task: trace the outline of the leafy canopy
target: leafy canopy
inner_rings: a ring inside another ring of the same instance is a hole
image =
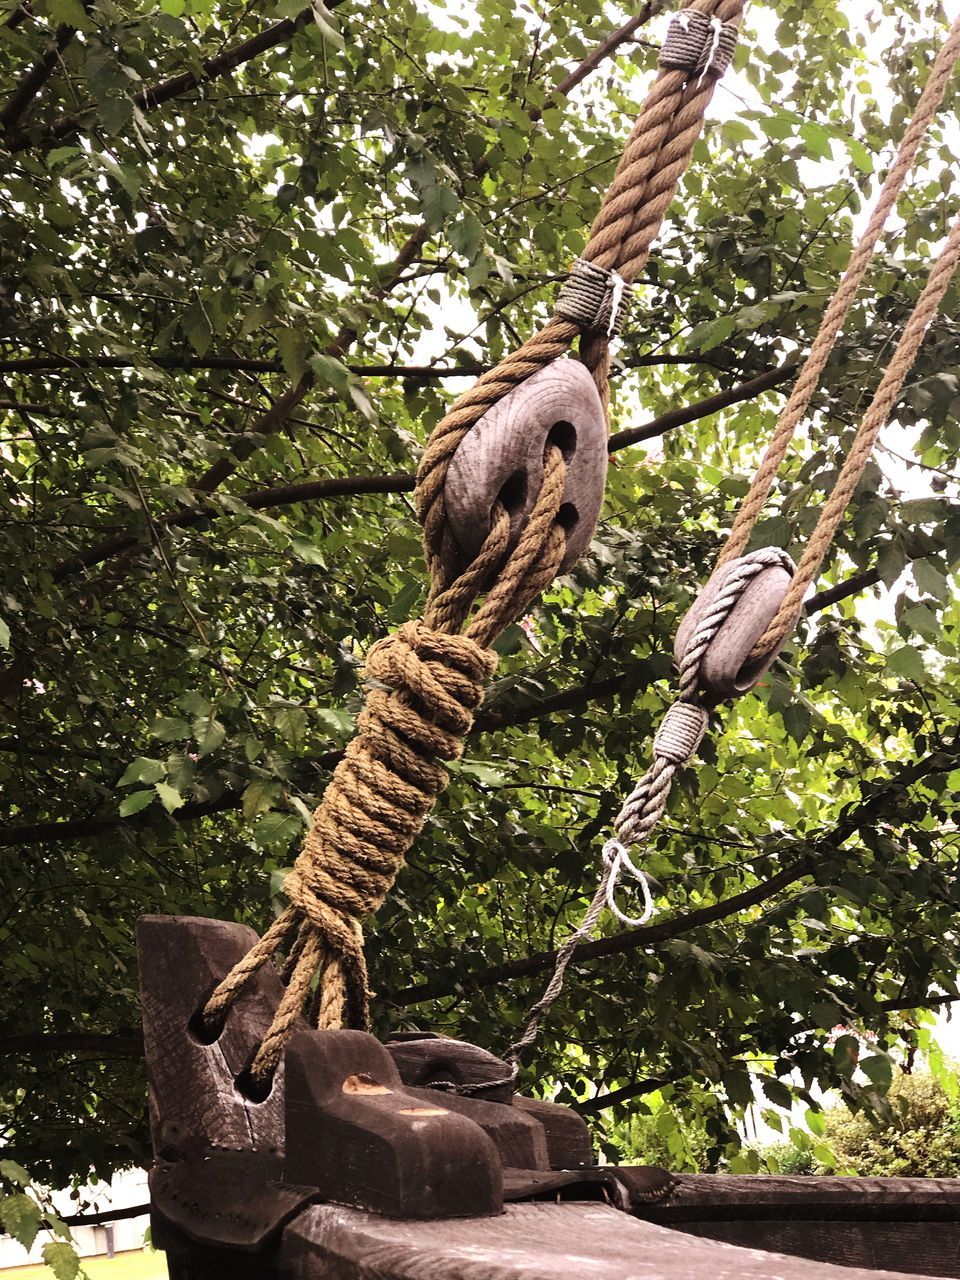
[[[578,251],[651,75],[667,18],[654,3],[614,42],[635,7],[597,0],[472,4],[197,0],[0,0],[0,361],[2,730],[0,1124],[11,1157],[53,1184],[148,1157],[132,925],[142,911],[240,918],[261,928],[361,702],[358,674],[367,646],[420,608],[426,580],[408,494],[418,448],[458,387],[547,316],[558,277]],[[369,929],[378,1028],[431,1026],[497,1049],[510,1041],[594,885],[600,839],[638,770],[671,688],[671,641],[755,465],[798,353],[807,345],[944,30],[940,3],[879,0],[856,18],[837,0],[750,5],[745,35],[647,271],[617,359],[612,430],[650,422],[652,443],[615,452],[602,524],[589,554],[502,643],[503,660],[474,735],[391,898]],[[645,932],[585,950],[526,1070],[527,1082],[615,1127],[649,1091],[706,1134],[705,1161],[742,1160],[733,1123],[757,1090],[775,1110],[813,1083],[864,1092],[826,1034],[839,1021],[877,1032],[871,1090],[884,1090],[894,1045],[923,1038],[917,1011],[956,986],[958,694],[957,293],[952,289],[895,413],[908,463],[881,451],[865,478],[806,621],[763,687],[731,708],[678,789],[646,859],[661,911]],[[813,416],[756,533],[756,542],[800,547],[956,203],[953,96],[831,364]]]

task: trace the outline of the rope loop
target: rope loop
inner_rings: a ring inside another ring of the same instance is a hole
[[[628,848],[617,839],[610,839],[604,845],[601,852],[605,873],[605,900],[608,908],[618,921],[629,927],[638,927],[648,922],[654,912],[654,905],[648,881],[644,872],[633,863]],[[621,910],[616,901],[615,894],[623,871],[627,872],[634,881],[639,885],[643,902],[643,909],[641,915],[635,917],[628,915]]]
[[[555,314],[576,324],[584,332],[599,333],[611,337],[618,335],[630,298],[631,288],[616,271],[604,268],[579,257],[574,263],[568,277],[560,288],[555,306]]]
[[[780,651],[785,639],[756,656],[754,646],[776,612],[790,586],[796,568],[790,556],[778,547],[759,548],[719,566],[699,595],[678,630],[674,649],[680,674],[681,697],[690,702],[698,697],[714,704],[739,696],[754,688]]]
[[[702,80],[708,76],[716,78],[723,74],[732,61],[738,38],[737,23],[723,21],[717,16],[689,8],[672,17],[659,57],[659,65],[662,69],[683,71],[692,79]]]

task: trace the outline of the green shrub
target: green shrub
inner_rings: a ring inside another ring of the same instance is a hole
[[[770,1145],[762,1149],[761,1154],[764,1163],[769,1171],[789,1176],[821,1174],[823,1169],[810,1149],[804,1150],[788,1142],[783,1142]]]
[[[960,1106],[931,1074],[901,1074],[894,1082],[888,1094],[890,1114],[884,1119],[862,1112],[852,1113],[840,1105],[826,1113],[826,1142],[837,1153],[841,1165],[846,1165],[862,1176],[893,1177],[960,1177]]]

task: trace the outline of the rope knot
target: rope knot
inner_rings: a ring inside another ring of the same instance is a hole
[[[497,655],[466,636],[433,630],[420,619],[409,621],[373,646],[368,654],[365,670],[367,678],[394,692],[401,699],[400,706],[393,700],[390,708],[397,729],[431,754],[442,759],[455,759],[463,749],[460,740],[472,727],[473,713],[482,700],[484,683],[497,667]]]
[[[669,707],[655,735],[653,745],[654,754],[678,766],[687,762],[696,752],[708,727],[709,715],[704,708],[691,702],[677,701]]]
[[[715,15],[711,15],[692,9],[686,9],[672,18],[659,57],[659,66],[663,69],[681,70],[699,82],[709,75],[716,78],[723,74],[732,60],[738,37],[738,26],[732,22],[723,22]]]
[[[582,331],[605,334],[608,338],[618,334],[631,294],[631,288],[617,272],[603,268],[590,261],[578,258],[574,262],[569,275],[560,288],[555,307],[555,315],[576,323]]]

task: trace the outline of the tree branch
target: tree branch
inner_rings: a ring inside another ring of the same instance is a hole
[[[555,87],[553,93],[566,96],[624,44],[631,39],[638,29],[646,24],[663,9],[662,0],[648,0],[641,12],[618,29],[599,45],[570,73]],[[532,109],[529,113],[532,121],[538,120],[542,114],[541,110]]]
[[[414,476],[401,475],[386,475],[335,477],[255,491],[239,497],[252,509],[263,509],[336,496],[378,493],[400,493],[414,490]],[[138,533],[123,533],[95,544],[61,562],[53,570],[54,581],[61,582],[85,568],[91,567],[123,553],[141,549],[148,550],[152,544],[142,540]],[[155,523],[158,531],[197,526],[226,513],[218,509],[188,508]]]
[[[819,860],[815,849],[811,854],[796,861],[749,889],[713,904],[654,924],[635,928],[579,945],[573,957],[579,961],[603,957],[666,941],[765,901],[798,880],[814,872]],[[865,799],[850,807],[827,837],[823,837],[817,842],[820,847],[839,845],[861,828],[874,822],[880,810],[890,797],[929,776],[949,771],[960,755],[960,736],[960,731],[950,748],[939,749],[900,769]],[[486,986],[551,969],[556,961],[556,950],[549,950],[467,975],[467,980]],[[390,1002],[400,1008],[456,993],[465,979],[461,972],[454,979],[447,977],[413,986],[395,994]]]
[[[880,571],[876,568],[847,577],[834,586],[816,594],[807,601],[804,607],[807,614],[811,614],[856,594],[869,587],[879,584],[882,579]]]
[[[58,64],[61,54],[76,34],[76,28],[67,24],[61,24],[56,29],[53,46],[34,63],[24,76],[0,112],[0,127],[5,133],[11,131],[19,122]],[[93,0],[83,0],[83,10],[89,13]],[[7,26],[14,25],[11,19]]]
[[[689,1072],[678,1072],[661,1077],[649,1078],[594,1097],[583,1102],[575,1104],[574,1109],[582,1116],[595,1115],[607,1108],[653,1092],[686,1078]]]
[[[150,1203],[117,1209],[107,1209],[100,1212],[63,1216],[59,1219],[69,1227],[84,1226],[96,1226],[148,1215],[151,1208]]]
[[[814,864],[812,859],[805,858],[788,866],[749,889],[713,904],[654,924],[624,930],[618,933],[579,945],[573,953],[576,962],[605,957],[670,940],[715,921],[740,912],[773,896],[786,887],[809,874]],[[389,1003],[396,1007],[406,1007],[453,994],[466,982],[481,982],[484,987],[550,970],[556,962],[557,950],[549,950],[464,975],[461,970],[454,976],[445,975],[440,979],[403,989],[390,997]]]
[[[577,686],[503,713],[494,707],[479,710],[474,721],[473,733],[493,731],[526,723],[557,712],[576,709],[593,700],[614,696],[622,686],[623,676],[618,676]],[[123,820],[115,817],[57,820],[0,829],[0,848],[54,840],[58,841],[94,836],[121,826],[153,826],[153,815],[146,809],[142,814]],[[178,824],[239,807],[240,795],[229,790],[216,800],[189,803],[175,813]],[[318,768],[333,768],[341,755],[335,751],[316,757],[312,763]],[[0,739],[0,750],[18,750],[18,738]],[[815,596],[806,606],[809,614],[824,606]],[[412,477],[400,477],[407,483],[412,487]],[[855,582],[864,575],[855,575]]]
[[[140,363],[163,369],[187,372],[209,370],[217,370],[260,373],[281,373],[285,370],[281,361],[233,356],[208,356],[202,357],[151,355],[146,354]],[[120,370],[140,367],[130,356],[72,356],[60,356],[16,358],[0,362],[0,373],[26,373],[95,368]],[[347,366],[352,374],[367,377],[393,377],[419,381],[478,376],[489,367],[478,362],[455,365],[435,365],[409,366],[393,364],[376,365],[360,364]],[[699,358],[665,356],[649,363],[699,363]]]
[[[288,417],[310,391],[314,381],[313,374],[308,372],[298,384],[284,393],[269,412],[250,428],[248,440],[242,449],[235,450],[233,458],[225,457],[211,466],[195,486],[202,492],[211,492],[235,471],[237,466],[256,450],[255,436],[264,437],[281,428]],[[660,0],[648,0],[639,19],[631,19],[602,43],[603,55],[599,57],[599,48],[587,56],[551,93],[568,92],[633,35],[637,27],[654,15],[660,7]],[[381,299],[391,292],[411,262],[417,257],[428,238],[430,229],[423,220],[402,246],[393,262],[384,272],[376,288],[371,291],[371,298]],[[338,359],[358,340],[358,330],[351,324],[345,324],[324,353]],[[473,180],[481,179],[490,168],[490,160],[485,155],[477,161],[472,170]],[[542,117],[542,108],[532,107],[526,112],[532,124]]]
[[[264,509],[328,497],[382,493],[412,492],[415,483],[413,475],[395,474],[391,475],[336,477],[255,491],[239,496],[250,508]],[[698,420],[732,404],[744,401],[788,378],[795,365],[777,367],[723,392],[679,409],[671,410],[639,427],[610,436],[607,450],[612,453],[637,441],[654,438],[677,426]],[[148,550],[152,544],[135,531],[114,535],[80,551],[60,562],[53,570],[54,581],[61,582],[84,569],[100,564],[117,555],[141,549]],[[214,519],[224,513],[216,509],[190,508],[155,521],[156,530],[161,533],[170,528],[188,528]],[[222,472],[215,463],[197,489],[208,493],[219,484]]]
[[[752,399],[790,378],[799,366],[797,360],[791,360],[740,384],[690,405],[669,411],[650,423],[616,433],[609,438],[608,452],[612,453],[630,445],[661,435],[668,430],[708,416],[734,404]]]
[[[306,6],[296,17],[284,19],[218,55],[204,60],[198,72],[186,72],[166,79],[153,86],[148,86],[135,96],[134,103],[142,112],[149,112],[205,83],[210,83],[292,37],[300,29],[313,20],[312,6]],[[82,128],[89,114],[96,107],[92,106],[79,112],[62,116],[53,122],[45,132],[48,139],[59,141]],[[30,145],[31,139],[25,134],[9,140],[8,146],[12,151],[22,150]],[[328,9],[337,8],[344,0],[327,0]]]
[[[591,1098],[582,1103],[574,1104],[574,1109],[582,1116],[594,1115],[610,1107],[650,1093],[686,1078],[691,1072],[680,1071],[660,1077],[649,1078]],[[916,996],[880,1001],[877,1006],[885,1011],[929,1009],[960,1001],[960,995],[948,995],[932,994],[924,996]]]
[[[27,373],[53,371],[83,370],[92,368],[117,369],[137,368],[144,363],[157,368],[187,372],[209,370],[248,372],[264,374],[285,372],[281,360],[234,356],[206,356],[202,357],[158,355],[146,353],[139,362],[128,356],[58,356],[28,357],[0,360],[0,373]],[[416,381],[431,381],[452,378],[478,377],[494,366],[480,362],[465,362],[454,365],[351,364],[346,367],[356,376],[393,378]],[[669,365],[703,365],[723,371],[725,366],[709,357],[695,352],[636,356],[613,369],[611,377],[633,369]]]
[[[96,1033],[80,1032],[24,1034],[9,1036],[0,1039],[0,1056],[24,1057],[54,1053],[93,1053],[101,1060],[113,1057],[137,1059],[143,1056],[143,1038],[141,1033],[125,1028],[109,1033]]]

